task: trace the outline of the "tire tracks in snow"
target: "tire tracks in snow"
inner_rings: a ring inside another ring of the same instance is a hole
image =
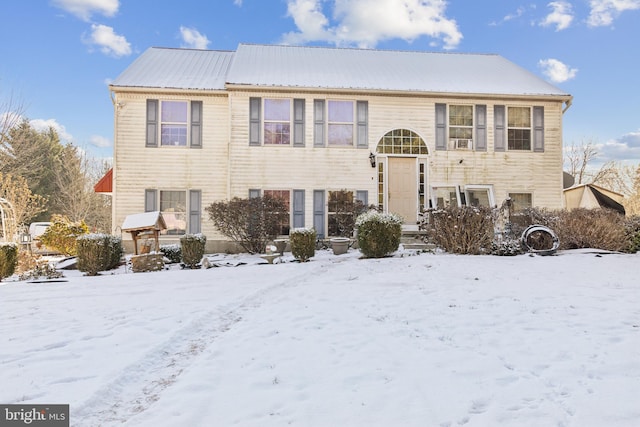
[[[327,269],[326,265],[320,263],[287,281],[274,284],[227,304],[232,308],[212,310],[194,320],[174,333],[171,337],[149,351],[140,359],[124,368],[119,375],[92,395],[71,414],[72,425],[85,427],[104,426],[124,423],[130,418],[149,409],[160,397],[163,391],[172,386],[186,369],[218,338],[243,319],[243,315],[262,306],[269,297],[283,290],[301,285],[310,277],[314,277],[320,270]]]

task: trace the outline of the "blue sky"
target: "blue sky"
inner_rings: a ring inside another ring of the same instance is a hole
[[[8,105],[7,99],[19,100],[24,107],[24,114],[37,126],[55,126],[64,140],[72,142],[96,157],[112,157],[113,113],[108,86],[134,59],[150,46],[203,48],[218,50],[235,50],[239,43],[326,45],[405,50],[497,53],[536,74],[574,96],[573,106],[564,114],[564,145],[590,141],[598,144],[601,161],[624,160],[636,164],[640,159],[640,0],[590,0],[540,1],[495,0],[481,2],[426,0],[185,0],[179,2],[158,0],[8,0],[3,3],[0,36],[0,107]]]

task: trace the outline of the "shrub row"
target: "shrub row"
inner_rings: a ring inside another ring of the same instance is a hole
[[[498,255],[514,255],[521,252],[519,241],[522,232],[530,225],[539,224],[547,227],[554,231],[558,237],[561,249],[594,248],[613,251],[621,251],[634,253],[640,250],[640,217],[625,217],[612,210],[602,209],[550,210],[531,208],[511,216],[511,232],[503,236],[495,230],[496,219],[492,209],[483,207],[451,207],[442,210],[430,211],[426,220],[420,226],[426,231],[428,240],[447,252],[461,254],[477,254],[492,253]]]

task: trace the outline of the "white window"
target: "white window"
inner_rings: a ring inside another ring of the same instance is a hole
[[[456,149],[469,150],[473,149],[473,106],[469,105],[449,105],[449,147],[452,149]]]
[[[264,195],[279,199],[285,204],[287,211],[288,215],[279,225],[279,235],[289,235],[291,221],[290,194],[290,190],[264,190]]]
[[[291,99],[264,99],[264,144],[281,145],[289,145],[291,132]]]
[[[454,185],[444,185],[440,186],[431,186],[431,193],[432,207],[438,209],[443,209],[451,207],[458,207],[462,206],[460,194],[459,187]]]
[[[467,206],[478,206],[495,207],[495,199],[492,185],[465,185],[464,190],[465,197],[465,201]]]
[[[508,149],[511,150],[531,151],[531,107],[508,107],[508,117],[507,121],[508,127]]]
[[[162,234],[171,235],[182,235],[186,233],[186,221],[187,217],[186,202],[186,191],[160,191],[160,210],[167,226],[167,229],[162,232]]]
[[[185,101],[161,101],[161,146],[187,146],[188,103]]]
[[[354,130],[354,101],[348,101],[328,100],[328,145],[349,146],[353,146]]]

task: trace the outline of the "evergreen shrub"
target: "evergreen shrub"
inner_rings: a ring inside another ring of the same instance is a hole
[[[165,245],[160,245],[160,252],[168,259],[170,263],[180,263],[182,259],[182,253],[180,245],[174,244],[169,244]]]
[[[401,236],[401,231],[403,222],[402,218],[394,214],[387,214],[378,212],[373,209],[360,215],[356,220],[357,236],[359,248],[363,255],[368,258],[379,258],[387,256],[396,251],[399,247]]]
[[[14,243],[0,243],[0,281],[14,274],[17,265],[18,259],[18,246]]]
[[[306,262],[315,255],[315,251],[317,234],[314,228],[297,228],[290,231],[290,243],[292,255],[301,262]]]
[[[193,269],[199,267],[205,252],[206,238],[202,233],[198,233],[196,234],[186,234],[180,238],[182,258],[182,263],[183,267]]]
[[[78,260],[77,265],[79,270],[90,276],[95,276],[101,271],[110,270],[118,266],[124,252],[121,238],[107,234],[98,233],[83,235],[77,238],[77,254]]]

